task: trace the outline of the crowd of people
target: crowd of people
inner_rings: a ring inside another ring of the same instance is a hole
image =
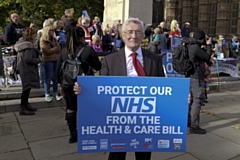
[[[89,17],[79,17],[78,20],[73,19],[74,9],[67,9],[61,19],[57,20],[50,18],[45,20],[41,30],[35,30],[32,23],[28,27],[24,27],[19,23],[20,19],[17,13],[11,14],[11,21],[5,29],[5,40],[13,49],[17,57],[17,61],[16,70],[20,75],[22,83],[22,91],[19,115],[34,115],[37,110],[29,104],[28,99],[31,89],[43,86],[45,94],[45,100],[50,103],[54,98],[58,101],[64,97],[66,104],[66,120],[69,127],[70,135],[69,143],[77,142],[77,98],[76,94],[80,94],[82,89],[77,83],[70,89],[63,88],[61,85],[61,66],[63,62],[71,56],[75,57],[83,47],[83,53],[79,58],[83,71],[85,75],[93,75],[93,70],[97,71],[102,70],[102,75],[109,76],[147,76],[164,77],[164,73],[162,63],[161,50],[167,49],[171,49],[171,37],[176,36],[185,37],[189,39],[189,58],[195,65],[195,72],[190,78],[189,120],[188,124],[190,128],[190,133],[197,134],[205,134],[206,130],[199,127],[199,117],[201,106],[207,102],[206,87],[209,83],[211,73],[209,67],[215,64],[213,60],[217,53],[223,53],[226,57],[226,42],[221,34],[216,41],[206,35],[204,31],[199,29],[191,33],[190,23],[186,22],[181,30],[177,20],[174,20],[170,23],[162,22],[156,27],[149,25],[145,27],[141,21],[135,18],[129,18],[122,24],[115,23],[112,28],[108,25],[103,27],[99,17],[95,17],[92,21]],[[229,56],[235,58],[238,56],[239,44],[235,35],[229,43]],[[119,153],[110,153],[109,160],[115,160],[119,159],[124,160],[126,156],[125,152]],[[151,152],[137,152],[135,158],[140,159],[150,160],[151,156]],[[104,58],[102,63],[98,60],[97,52],[116,52]],[[144,38],[148,38],[148,50],[141,48],[141,43]],[[53,92],[49,91],[52,85]],[[119,70],[119,65],[124,67]],[[146,62],[145,56],[149,62]],[[147,66],[150,69],[146,71]]]

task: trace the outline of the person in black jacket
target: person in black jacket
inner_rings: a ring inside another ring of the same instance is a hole
[[[104,31],[104,35],[102,37],[102,48],[104,52],[112,52],[113,50],[114,44],[113,40],[111,36],[111,35],[110,31],[111,32],[109,28],[106,28]]]
[[[154,29],[152,25],[149,25],[146,29],[144,33],[145,33],[145,38],[149,39],[148,40],[148,43],[150,43],[151,39],[150,41],[151,37],[152,33],[153,35],[153,29]]]
[[[237,39],[237,36],[233,36],[233,37],[229,44],[228,43],[229,49],[229,57],[233,58],[237,58],[238,56],[239,51],[240,47],[239,43]]]
[[[96,53],[93,49],[92,47],[84,45],[85,39],[85,33],[83,29],[79,27],[76,27],[76,21],[71,21],[65,30],[66,43],[66,47],[63,48],[60,54],[57,65],[58,82],[59,82],[61,86],[61,73],[60,75],[62,61],[63,62],[68,59],[68,54],[75,53],[75,57],[83,46],[84,47],[83,51],[80,57],[81,67],[85,75],[93,75],[93,72],[91,68],[95,69],[97,71],[101,69],[101,62],[100,62]],[[69,143],[72,143],[77,142],[77,125],[76,121],[77,117],[77,97],[74,93],[73,89],[65,89],[61,87],[60,86],[60,91],[61,95],[65,98],[67,107],[66,116],[67,123],[69,127],[70,133]]]
[[[189,38],[189,35],[191,31],[190,28],[190,23],[188,22],[187,21],[181,31],[182,37],[186,37]]]
[[[11,46],[12,46],[12,49],[14,49],[13,46],[19,39],[20,38],[22,37],[23,33],[23,32],[25,29],[25,27],[18,22],[20,22],[20,18],[18,14],[16,13],[12,13],[10,16],[11,20],[5,28],[4,31],[4,39],[5,43],[6,43]],[[16,52],[15,53],[16,55]]]
[[[203,30],[199,29],[198,29],[194,32],[193,36],[193,40],[191,37],[190,40],[188,49],[189,53],[189,59],[194,63],[194,67],[195,71],[193,75],[190,76],[190,86],[191,100],[189,110],[189,121],[190,133],[195,134],[205,134],[207,130],[200,128],[199,123],[199,118],[201,107],[201,103],[203,102],[205,93],[205,84],[204,80],[205,72],[205,67],[204,63],[210,61],[211,51],[211,38],[209,38],[206,42],[207,44],[206,51],[202,48],[201,47],[202,45],[205,41],[205,34]]]

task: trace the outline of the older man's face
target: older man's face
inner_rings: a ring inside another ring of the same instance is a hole
[[[17,13],[13,13],[12,15],[11,13],[11,20],[16,24],[18,24],[20,20],[20,18],[18,14]]]
[[[125,43],[125,46],[130,50],[134,52],[139,48],[144,37],[143,31],[142,30],[141,25],[133,23],[132,21],[131,23],[129,23],[126,27],[124,31],[123,29],[123,39]]]
[[[238,40],[237,36],[234,36],[233,39],[234,43],[235,42]]]

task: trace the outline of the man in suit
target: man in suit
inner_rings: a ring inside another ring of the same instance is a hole
[[[125,47],[118,51],[105,57],[102,64],[102,75],[107,76],[147,76],[164,77],[164,75],[161,56],[160,56],[149,51],[144,49],[142,49],[140,45],[144,36],[144,31],[143,22],[134,18],[130,18],[124,22],[122,28],[123,33],[122,37],[125,44]],[[109,155],[108,160],[126,160],[126,152],[111,152]],[[135,156],[136,160],[151,160],[151,152],[135,152]],[[135,68],[132,54],[133,52],[136,56],[138,63],[140,62],[142,69],[140,74],[139,68]],[[79,94],[81,91],[81,89],[76,82],[74,88],[75,94]]]

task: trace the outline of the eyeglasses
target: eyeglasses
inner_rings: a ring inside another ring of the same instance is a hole
[[[123,33],[127,34],[129,36],[133,35],[134,33],[139,36],[140,35],[144,34],[140,31],[138,30],[135,31],[133,30],[129,30]]]
[[[52,29],[50,30],[48,31],[56,31]]]

